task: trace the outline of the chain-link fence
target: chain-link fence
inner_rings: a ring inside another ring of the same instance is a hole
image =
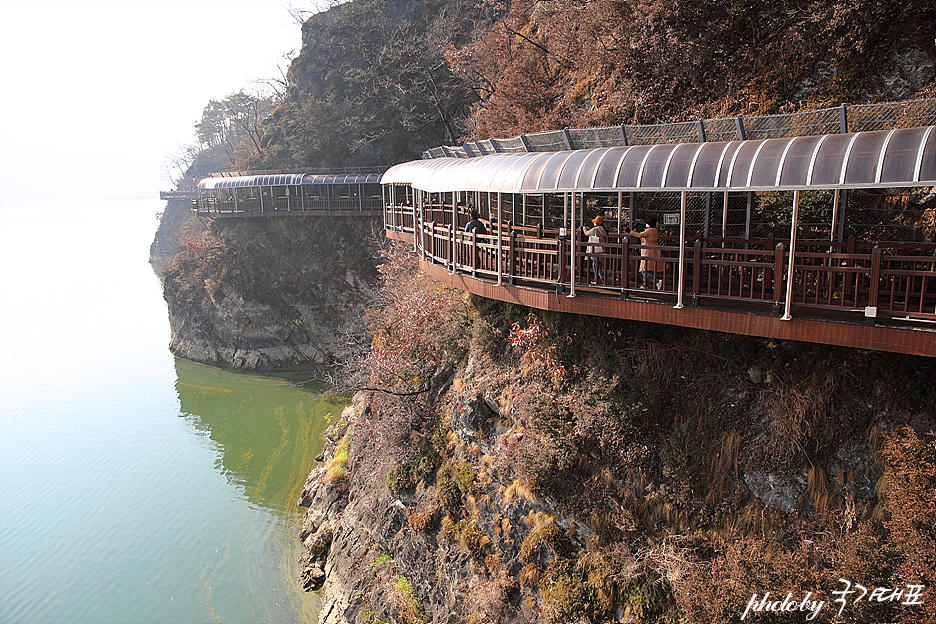
[[[767,116],[740,116],[716,119],[653,125],[627,125],[593,128],[568,129],[525,134],[509,139],[491,139],[466,143],[461,146],[447,146],[434,148],[425,152],[423,158],[457,157],[468,158],[494,153],[517,152],[541,152],[632,145],[777,138],[890,129],[936,124],[936,98],[920,100],[862,105],[842,105],[838,107]]]
[[[892,243],[936,244],[936,192],[928,188],[913,189],[881,189],[841,191],[837,201],[833,190],[801,191],[798,224],[798,238],[805,241],[841,241],[853,236],[858,239]],[[691,238],[764,239],[772,236],[777,242],[789,241],[792,214],[793,193],[788,191],[762,192],[732,192],[711,191],[687,193],[686,235]],[[679,235],[680,192],[623,192],[621,205],[621,226],[641,229],[649,218],[656,218],[661,235]],[[584,224],[601,213],[608,231],[617,232],[618,203],[616,194],[590,194],[584,212],[577,217]],[[561,203],[551,210],[546,225],[559,228],[565,221]],[[530,216],[537,221],[542,209],[531,200]],[[563,194],[556,194],[559,202]]]

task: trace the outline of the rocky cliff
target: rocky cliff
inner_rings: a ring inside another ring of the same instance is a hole
[[[936,397],[933,360],[740,337],[620,321],[541,313],[465,296],[436,286],[400,256],[384,267],[384,306],[371,315],[372,349],[364,366],[370,391],[359,393],[327,434],[323,463],[311,472],[299,504],[309,507],[300,537],[307,548],[300,582],[308,589],[322,588],[321,623],[386,622],[737,622],[753,598],[769,595],[825,602],[811,622],[924,622],[936,618],[936,507],[931,493],[936,484]],[[871,588],[922,587],[919,600],[849,601],[839,617],[835,591],[843,590],[841,578]],[[776,622],[804,622],[806,613],[770,614]],[[404,331],[414,321],[422,328],[418,336]]]
[[[364,307],[371,293],[377,258],[376,250],[384,234],[373,218],[318,218],[272,217],[247,219],[216,219],[207,227],[198,224],[201,231],[191,228],[182,237],[183,249],[165,268],[164,296],[167,301],[172,332],[170,350],[178,356],[211,365],[244,370],[265,370],[295,366],[332,364],[344,350],[347,335],[363,335]]]
[[[183,229],[191,228],[195,220],[191,211],[191,204],[184,200],[168,200],[164,211],[159,216],[160,224],[150,248],[150,262],[155,265],[161,266],[171,262],[175,255],[184,249],[181,243],[183,239],[182,233]]]

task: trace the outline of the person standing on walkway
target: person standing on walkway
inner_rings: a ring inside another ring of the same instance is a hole
[[[639,239],[642,247],[640,253],[642,258],[639,270],[643,278],[643,282],[640,287],[644,289],[649,281],[650,288],[663,289],[663,275],[658,280],[656,276],[662,267],[660,262],[646,259],[648,258],[661,257],[661,249],[646,248],[658,246],[659,233],[656,227],[658,221],[653,216],[646,220],[646,228],[641,232],[631,231],[630,235]]]
[[[480,219],[480,214],[476,209],[472,209],[470,214],[471,220],[465,225],[465,233],[471,235],[479,234],[482,235],[487,235],[487,229],[485,225]],[[481,256],[481,251],[471,245],[475,252],[468,251],[473,272],[478,266]],[[469,243],[477,237],[472,236],[467,239]]]
[[[485,224],[480,220],[480,216],[477,210],[472,210],[470,214],[471,220],[466,224],[465,231],[467,233],[477,232],[478,234],[485,235],[487,234],[487,230]]]
[[[596,279],[590,283],[594,284],[599,283],[605,285],[605,274],[602,265],[602,260],[595,254],[600,254],[604,253],[603,246],[596,244],[603,242],[603,239],[607,237],[607,232],[603,226],[603,216],[599,215],[592,220],[594,227],[586,229],[587,226],[582,226],[582,230],[584,235],[588,236],[588,242],[593,244],[588,245],[586,249],[586,253],[591,259],[593,273]]]

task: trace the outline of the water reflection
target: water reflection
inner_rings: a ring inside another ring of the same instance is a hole
[[[303,515],[296,505],[306,477],[322,447],[322,435],[330,419],[337,418],[348,401],[336,397],[322,398],[320,385],[309,383],[299,386],[290,384],[286,376],[237,373],[177,359],[175,363],[180,414],[195,434],[204,438],[216,455],[215,468],[252,505],[275,518],[271,526],[260,516],[246,520],[252,543],[244,545],[245,553],[235,558],[242,564],[239,582],[245,585],[250,607],[259,611],[250,616],[249,621],[280,621],[287,618],[310,623],[317,620],[319,604],[317,595],[303,592],[299,586],[297,559],[302,548],[297,536]],[[279,593],[270,581],[271,575],[283,579]],[[286,589],[285,604],[276,597]],[[222,616],[221,621],[238,621]]]
[[[176,385],[182,414],[197,431],[211,439],[219,448],[218,470],[241,489],[249,502],[283,513],[293,512],[306,476],[322,448],[322,436],[329,419],[336,418],[348,402],[337,397],[321,397],[322,386],[314,383],[291,385],[286,377],[237,373],[178,359],[175,365],[178,379]]]

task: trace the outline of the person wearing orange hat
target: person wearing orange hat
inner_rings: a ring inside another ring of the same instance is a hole
[[[582,226],[582,230],[584,235],[588,236],[588,242],[593,244],[588,245],[586,249],[586,253],[591,259],[592,269],[596,280],[590,282],[593,284],[599,283],[605,285],[605,273],[602,266],[602,260],[595,254],[602,254],[604,251],[603,247],[596,243],[602,243],[603,238],[607,237],[607,232],[603,226],[603,216],[599,215],[592,220],[594,227],[586,229],[587,226]]]

